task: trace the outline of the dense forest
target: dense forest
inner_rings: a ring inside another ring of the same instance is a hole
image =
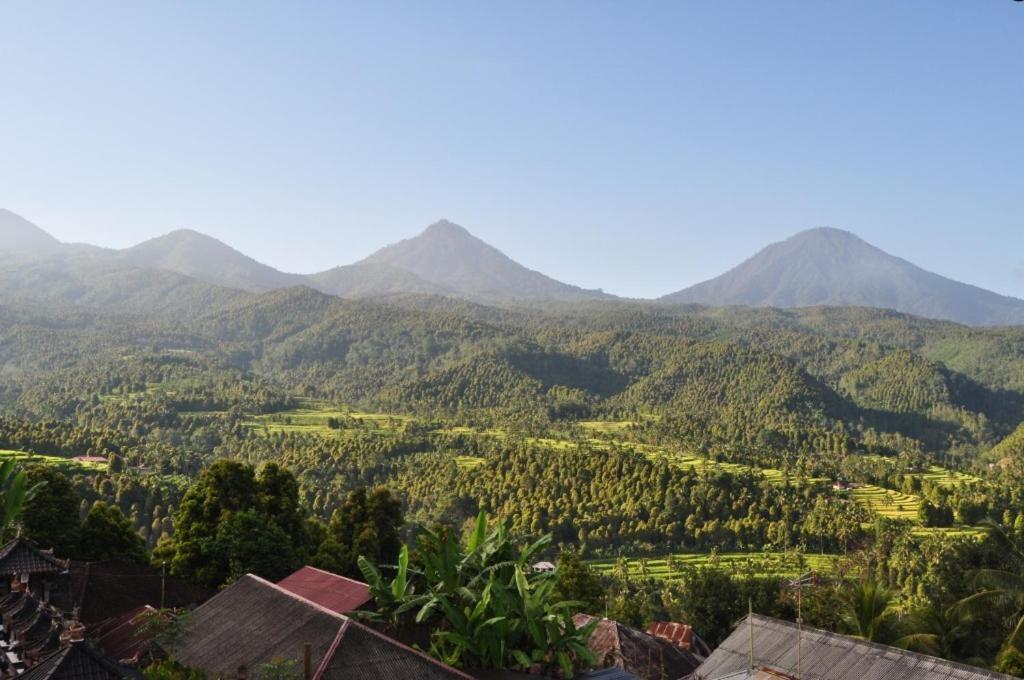
[[[1024,328],[972,328],[872,309],[822,308],[775,310],[594,302],[540,308],[496,307],[426,295],[351,302],[298,287],[260,295],[233,295],[214,304],[183,289],[173,311],[106,312],[12,303],[0,308],[0,454],[22,460],[36,478],[60,487],[59,501],[34,500],[37,519],[78,512],[80,526],[39,519],[23,527],[29,536],[79,557],[116,553],[167,561],[179,575],[216,586],[248,570],[275,576],[305,562],[355,575],[360,553],[386,560],[401,538],[415,542],[420,527],[448,526],[459,532],[484,510],[522,541],[552,535],[545,557],[571,556],[612,566],[602,572],[603,606],[638,625],[658,614],[692,618],[715,640],[754,588],[760,609],[781,616],[795,616],[780,578],[757,568],[690,569],[672,555],[790,555],[845,562],[831,574],[858,575],[886,588],[907,612],[944,608],[972,594],[971,570],[1013,567],[976,526],[990,520],[1013,540],[1024,539]],[[995,664],[1004,620],[984,620],[989,634],[973,662]],[[810,601],[813,623],[836,629],[825,585]],[[714,588],[728,589],[732,611],[707,611]],[[661,560],[665,573],[652,577],[650,563]]]

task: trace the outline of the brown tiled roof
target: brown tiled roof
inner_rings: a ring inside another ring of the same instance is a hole
[[[0,576],[10,576],[16,574],[58,573],[65,571],[67,567],[67,562],[57,558],[50,552],[40,549],[24,538],[18,537],[5,544],[0,550]]]
[[[337,613],[344,614],[359,609],[372,599],[368,584],[309,566],[305,566],[276,584],[293,593],[312,601]]]
[[[647,633],[656,637],[667,640],[678,647],[689,650],[702,657],[706,657],[712,652],[706,642],[697,635],[689,625],[676,622],[669,622],[655,621],[648,626]]]
[[[645,680],[656,680],[681,678],[693,672],[701,662],[701,658],[664,640],[606,618],[600,620],[588,643],[588,648],[597,656],[597,667],[623,669]],[[598,618],[579,613],[573,618],[577,626],[583,626]]]
[[[53,653],[19,676],[19,680],[141,680],[142,676],[138,672],[120,665],[93,648],[87,643],[82,642],[69,645]]]
[[[163,652],[154,645],[155,630],[150,624],[154,618],[162,616],[156,609],[147,605],[97,625],[88,630],[89,637],[96,646],[110,657],[126,664],[137,665],[142,659],[163,657]]]
[[[210,675],[233,675],[244,665],[251,674],[262,664],[281,659],[296,662],[300,673],[305,643],[310,645],[317,680],[346,680],[350,678],[372,678],[376,680],[404,680],[411,678],[446,680],[469,677],[321,605],[253,575],[246,575],[199,607],[186,618],[184,633],[173,651],[175,660],[186,666],[202,669]]]
[[[160,607],[161,602],[162,575],[160,569],[123,560],[109,560],[96,562],[70,562],[72,596],[74,605],[79,608],[79,618],[88,627],[112,618],[116,618],[145,606]],[[213,590],[193,585],[168,575],[165,582],[163,605],[167,608],[187,608],[200,604],[213,595]]]

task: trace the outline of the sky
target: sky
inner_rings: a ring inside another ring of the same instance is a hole
[[[928,270],[1024,298],[1024,2],[1005,0],[708,1],[344,2],[18,2],[0,0],[0,203],[62,239],[121,248],[178,228],[199,229],[281,270],[308,273],[352,262],[447,217],[525,265],[570,283],[633,297],[657,297],[715,276],[772,242],[817,225],[843,228]]]

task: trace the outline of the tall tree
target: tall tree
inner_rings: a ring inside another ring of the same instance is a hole
[[[76,557],[83,560],[92,561],[115,559],[123,559],[145,564],[148,560],[145,542],[119,508],[98,500],[92,507],[82,522],[79,539],[79,545]]]
[[[53,549],[56,555],[63,557],[75,556],[79,541],[79,510],[80,500],[68,478],[54,467],[42,465],[29,467],[25,472],[30,486],[35,487],[45,486],[45,493],[37,493],[25,503],[21,523],[23,535],[43,547]]]

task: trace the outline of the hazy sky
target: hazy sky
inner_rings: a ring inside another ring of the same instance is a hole
[[[716,275],[765,245],[806,227],[825,225],[849,229],[894,254],[954,278],[1024,298],[1024,3],[1005,0],[602,2],[284,2],[0,2],[0,206],[15,210],[60,238],[120,247],[181,227],[197,228],[285,271],[310,272],[353,261],[442,217],[456,221],[526,265],[575,284],[636,296],[657,296]]]

